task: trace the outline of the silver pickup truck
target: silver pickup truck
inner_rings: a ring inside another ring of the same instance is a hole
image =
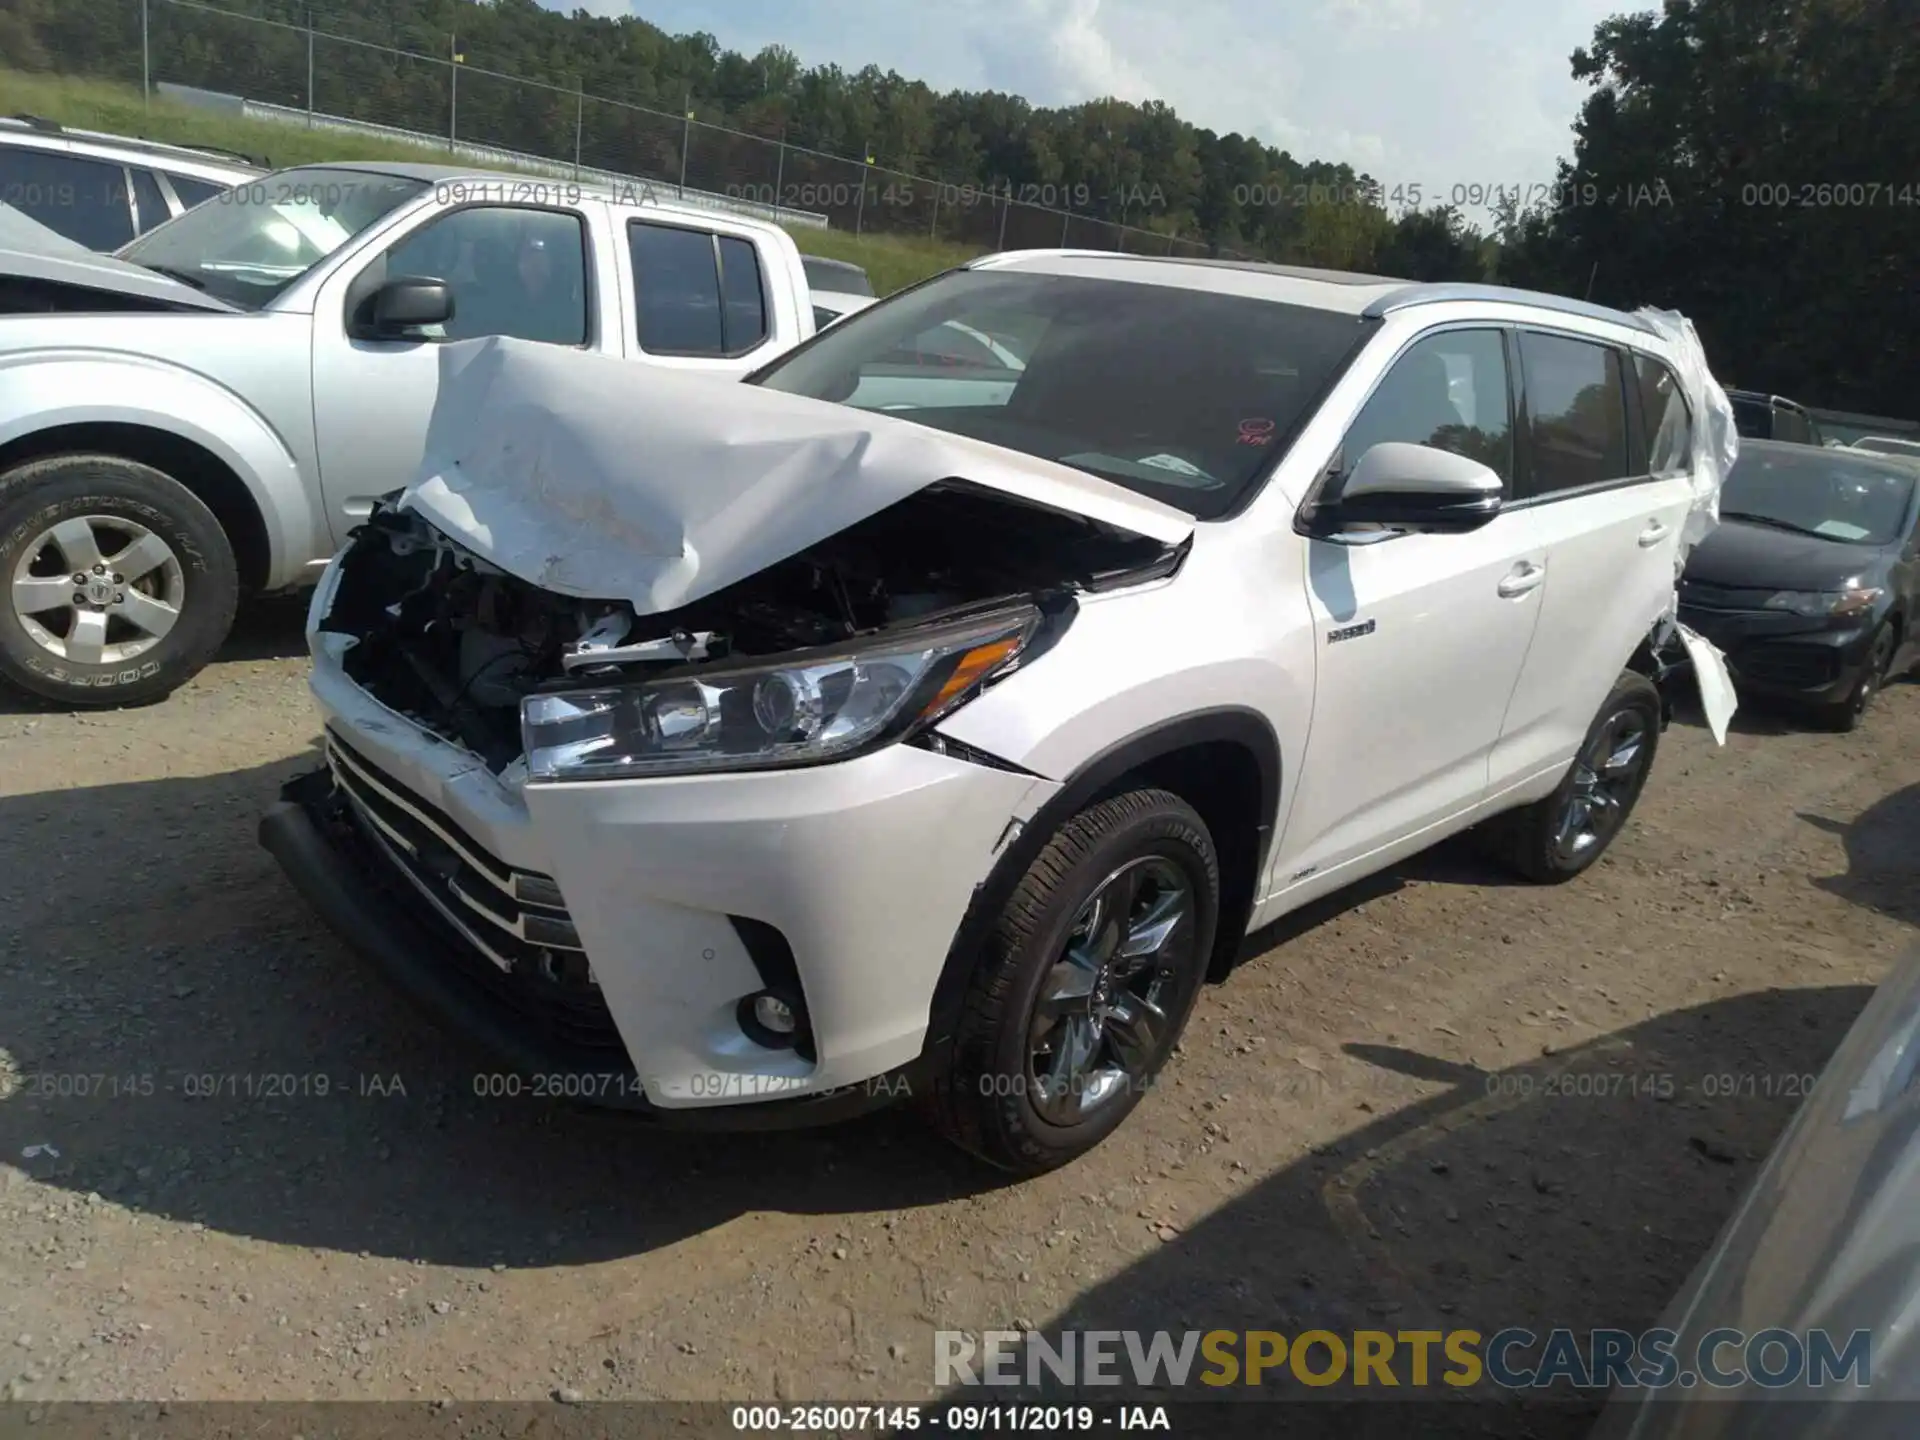
[[[812,335],[816,326],[801,255],[784,229],[755,219],[672,205],[640,185],[625,190],[427,165],[370,163],[284,169],[229,191],[134,240],[111,257],[93,255],[11,213],[0,218],[0,582],[0,676],[54,702],[89,706],[139,704],[168,694],[211,660],[228,632],[240,595],[289,589],[312,579],[376,499],[413,479],[441,378],[437,342],[498,334],[735,378]]]

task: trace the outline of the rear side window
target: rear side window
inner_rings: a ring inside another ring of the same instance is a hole
[[[0,200],[43,225],[80,244],[97,251],[110,251],[132,239],[135,233],[125,171],[123,166],[43,151],[0,147]]]
[[[1774,406],[1772,438],[1793,443],[1808,444],[1814,443],[1812,428],[1806,416],[1799,411],[1783,406]]]
[[[183,207],[190,209],[205,201],[225,192],[227,187],[174,172],[167,172],[167,177]]]
[[[1684,394],[1674,373],[1662,362],[1648,355],[1636,352],[1634,356],[1635,379],[1648,450],[1648,472],[1654,475],[1670,475],[1690,472],[1692,463],[1692,420]]]
[[[1531,463],[1531,494],[1549,494],[1622,479],[1629,475],[1629,448],[1619,352],[1608,346],[1539,332],[1522,332],[1520,340],[1530,421]]]
[[[763,282],[756,248],[745,239],[685,227],[630,220],[628,234],[635,283],[637,324],[641,348],[653,354],[718,357],[744,354],[766,339],[769,329]]]
[[[141,167],[129,167],[137,213],[138,232],[143,233],[170,218],[172,213],[152,172]]]

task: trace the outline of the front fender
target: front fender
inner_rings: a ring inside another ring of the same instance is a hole
[[[0,358],[0,447],[60,427],[96,424],[135,425],[186,439],[214,455],[238,476],[260,515],[268,544],[267,589],[292,585],[309,560],[327,555],[331,548],[326,523],[291,451],[267,420],[235,392],[195,372],[146,356],[39,350]]]

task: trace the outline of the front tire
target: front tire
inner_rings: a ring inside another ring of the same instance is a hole
[[[1028,868],[994,925],[976,967],[948,1066],[933,1094],[934,1117],[951,1140],[995,1166],[1026,1176],[1050,1171],[1089,1151],[1117,1128],[1149,1089],[1179,1038],[1204,979],[1219,917],[1219,866],[1212,838],[1200,817],[1182,798],[1163,790],[1139,788],[1093,804],[1060,827]]]
[[[1825,709],[1824,718],[1829,728],[1844,733],[1854,731],[1860,727],[1888,677],[1896,646],[1896,637],[1891,624],[1883,624],[1874,634],[1859,679],[1846,699]]]
[[[207,505],[178,482],[150,466],[108,455],[64,455],[27,463],[0,480],[0,675],[32,694],[65,705],[87,708],[144,704],[162,698],[190,679],[214,657],[229,631],[238,601],[238,570],[229,540]]]
[[[1643,789],[1657,751],[1663,713],[1658,689],[1648,676],[1624,670],[1598,712],[1569,770],[1552,794],[1504,818],[1498,834],[1505,859],[1516,872],[1535,883],[1563,883],[1595,864],[1624,826]]]

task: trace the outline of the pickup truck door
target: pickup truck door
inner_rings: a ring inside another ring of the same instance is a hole
[[[377,253],[341,267],[317,292],[313,332],[314,413],[321,484],[336,544],[364,518],[375,498],[412,482],[423,456],[425,436],[439,390],[439,343],[499,334],[586,350],[622,353],[622,283],[608,204],[588,196],[576,204],[532,205],[477,202],[433,206]],[[383,279],[419,275],[444,280],[454,291],[453,319],[416,339],[361,339],[351,332],[352,315]]]
[[[1478,804],[1487,788],[1489,757],[1534,636],[1546,577],[1546,552],[1525,512],[1503,512],[1481,528],[1462,534],[1361,533],[1338,540],[1305,538],[1307,599],[1315,625],[1316,674],[1312,719],[1292,805],[1269,878],[1269,896],[1301,886],[1317,894],[1373,867],[1365,858],[1390,847],[1419,848],[1417,837]],[[1349,467],[1372,445],[1390,440],[1426,444],[1473,456],[1512,482],[1514,447],[1507,339],[1499,328],[1468,326],[1427,332],[1401,351],[1347,430],[1339,462]]]
[[[1521,476],[1515,513],[1529,516],[1547,550],[1548,582],[1532,651],[1517,685],[1490,772],[1495,792],[1558,775],[1574,757],[1626,662],[1674,597],[1679,540],[1691,502],[1690,470],[1694,445],[1683,391],[1659,360],[1593,339],[1528,328],[1517,333],[1524,392]]]

